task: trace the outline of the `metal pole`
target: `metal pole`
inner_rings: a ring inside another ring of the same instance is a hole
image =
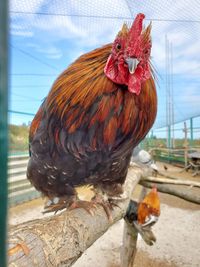
[[[167,141],[167,148],[171,148],[171,123],[172,125],[171,118],[172,116],[171,111],[171,76],[170,59],[170,47],[169,42],[167,38],[167,35],[165,35],[165,44],[166,62],[166,121],[167,137],[166,135]]]
[[[170,60],[170,46],[169,41],[167,42],[168,48],[168,59],[167,57],[168,63],[168,122],[169,120],[168,129],[169,127],[168,132],[168,148],[171,148],[171,77]]]
[[[193,146],[193,118],[190,118],[190,146]]]
[[[169,145],[169,138],[168,140],[169,135],[168,132],[169,132],[168,128],[169,122],[169,117],[168,102],[169,102],[168,97],[168,90],[169,92],[168,85],[168,42],[167,35],[165,35],[165,59],[166,63],[165,61],[166,67],[165,65],[166,69],[165,71],[166,81],[166,146],[168,149]]]
[[[184,139],[184,146],[185,152],[184,150],[185,165],[185,169],[187,167],[188,163],[187,164],[188,159],[187,161],[188,157],[188,147],[187,134],[188,130],[187,129],[187,125],[185,121],[184,123],[184,127],[183,131],[185,136]]]
[[[174,127],[174,122],[175,124],[174,117],[174,93],[173,78],[173,45],[172,42],[170,47],[171,49],[171,115],[172,119],[171,117],[172,133],[172,148],[175,148],[175,142]]]
[[[0,63],[0,156],[1,154],[0,163],[0,262],[1,267],[6,267],[6,248],[7,216],[7,153],[8,149],[7,126],[7,121],[8,99],[8,48],[7,50],[8,44],[8,0],[1,0],[0,3]]]
[[[168,148],[171,148],[171,127],[172,126],[168,125]]]

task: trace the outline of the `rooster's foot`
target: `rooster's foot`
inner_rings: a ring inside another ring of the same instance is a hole
[[[43,214],[52,212],[56,213],[61,210],[65,209],[70,206],[70,205],[72,202],[74,198],[74,196],[72,197],[68,197],[64,196],[62,197],[55,197],[48,200],[44,207],[44,209]]]
[[[69,208],[69,210],[75,209],[78,208],[82,208],[86,210],[89,214],[94,215],[94,211],[97,207],[98,205],[102,206],[105,212],[110,223],[114,222],[113,221],[112,215],[111,212],[114,206],[116,206],[118,205],[113,202],[109,200],[105,200],[101,195],[98,194],[94,196],[90,202],[89,201],[77,200],[73,202]]]
[[[80,200],[76,197],[78,196],[68,197],[64,196],[66,197],[59,197],[61,198],[56,197],[52,199],[49,199],[44,208],[45,210],[43,213],[43,214],[51,212],[55,212],[56,213],[59,211],[64,209],[71,210],[79,208],[82,208],[88,212],[89,214],[94,215],[94,213],[93,211],[96,207],[96,203],[82,200]]]
[[[74,210],[72,209],[82,208],[88,212],[89,214],[93,216],[94,214],[94,209],[96,209],[96,203],[92,201],[76,200],[75,201],[74,200],[70,206],[69,206],[68,210]]]
[[[119,206],[111,199],[109,199],[105,200],[103,196],[98,194],[93,197],[92,202],[101,206],[102,206],[107,216],[109,222],[111,223],[113,222],[112,211],[115,206]]]

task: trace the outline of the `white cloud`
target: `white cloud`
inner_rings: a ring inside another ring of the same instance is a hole
[[[40,19],[40,23],[38,25],[37,21],[36,23],[33,22],[32,26],[39,30],[47,32],[48,34],[57,36],[60,39],[66,39],[72,37],[82,37],[86,38],[88,36],[87,35],[86,31],[82,30],[79,28],[73,23],[72,22],[70,17],[57,17],[53,16],[52,18],[47,21],[46,16],[42,16]]]
[[[60,14],[60,16],[48,16],[17,14],[11,14],[11,34],[26,36],[33,36],[33,34],[37,37],[39,42],[45,42],[47,37],[50,42],[55,43],[61,40],[73,39],[77,43],[79,47],[83,46],[92,47],[97,46],[112,41],[114,37],[122,25],[123,19],[99,19],[94,17],[96,16],[130,17],[130,13],[135,14],[143,11],[148,19],[191,20],[199,20],[200,3],[194,0],[188,1],[177,1],[169,0],[162,3],[158,0],[154,0],[149,3],[149,0],[145,0],[137,3],[129,1],[129,8],[125,0],[112,1],[114,0],[89,0],[86,2],[83,0],[64,1],[56,0],[52,1],[40,0],[10,0],[10,11],[35,12],[39,12]],[[190,65],[189,61],[192,55],[198,61],[200,61],[200,33],[200,27],[199,23],[181,23],[170,21],[153,21],[152,36],[153,42],[152,53],[152,57],[157,67],[164,71],[165,67],[165,34],[173,45],[174,55],[174,65],[177,73],[181,73],[183,70],[188,71],[186,60]],[[73,17],[65,16],[61,16],[63,14],[72,14],[77,16]],[[94,16],[93,18],[86,18],[88,16]],[[85,17],[77,17],[84,14]],[[182,59],[184,62],[180,67]],[[146,21],[146,25],[150,22]]]
[[[32,48],[35,49],[35,50],[43,55],[47,58],[53,59],[57,59],[61,58],[63,54],[61,50],[51,45],[52,46],[48,46],[42,47],[38,44],[28,43],[27,46]]]
[[[176,45],[176,47],[182,46],[186,44],[188,40],[187,41],[188,35],[186,32],[177,32],[176,28],[175,30],[173,29],[174,30],[170,30],[172,31],[168,33],[167,37],[172,43]]]
[[[31,37],[35,34],[34,33],[30,31],[20,30],[11,30],[10,34],[11,33],[13,35],[18,36]]]
[[[199,60],[189,59],[180,59],[178,60],[177,60],[173,67],[174,74],[180,74],[193,76],[197,75],[200,76],[200,62]]]
[[[9,5],[10,3],[9,9],[11,13],[10,14],[11,19],[10,28],[10,32],[12,35],[25,36],[29,37],[34,35],[34,33],[32,27],[27,27],[32,24],[30,22],[34,21],[35,15],[31,14],[24,14],[27,12],[34,13],[38,11],[41,7],[45,0],[34,0],[30,1],[24,0],[10,0]],[[19,13],[22,12],[24,13]]]
[[[64,5],[63,2],[59,0],[54,0],[48,8],[48,12],[67,14],[90,16],[106,16],[125,17],[130,16],[130,12],[128,7],[126,1],[122,0],[114,0],[116,1],[110,0],[86,0],[88,1],[82,0],[80,0],[66,1]]]
[[[194,58],[198,58],[200,51],[200,43],[198,42],[193,42],[191,43],[184,47],[185,48],[180,51],[177,51],[177,57],[181,57]]]
[[[61,58],[63,54],[62,54],[61,50],[58,49],[58,48],[51,46],[53,47],[38,48],[38,52],[43,53],[44,53],[47,58],[56,59],[57,59]]]
[[[153,40],[152,51],[151,55],[153,60],[159,69],[160,68],[164,68],[165,64],[165,54],[163,50],[164,42],[164,38],[163,40],[156,38],[154,39]]]
[[[82,44],[93,46],[99,43],[104,43],[112,36],[117,33],[122,23],[117,20],[109,20],[96,19],[80,18],[77,16],[73,17],[65,16],[47,16],[19,14],[15,14],[11,13],[11,17],[15,25],[22,24],[23,28],[22,31],[27,27],[33,31],[40,31],[53,37],[54,38],[62,39],[79,38]],[[71,12],[76,15],[108,16],[122,17],[131,16],[125,1],[116,1],[113,7],[113,0],[106,0],[108,1],[100,0],[98,1],[88,0],[86,6],[85,1],[80,0],[68,1],[64,3],[60,1],[54,1],[48,2],[44,0],[35,0],[30,2],[26,0],[22,1],[16,0],[11,0],[11,4],[10,11],[34,12],[41,11],[45,5],[45,13],[69,14]]]
[[[47,2],[44,0],[30,0],[32,1],[24,0],[10,0],[10,5],[9,7],[10,11],[14,11],[14,12],[18,11],[29,12],[37,12],[44,2]],[[12,14],[15,16],[18,14]]]
[[[71,60],[72,62],[85,53],[87,52],[83,50],[79,50],[81,51],[77,51],[74,53],[73,54],[71,58]]]

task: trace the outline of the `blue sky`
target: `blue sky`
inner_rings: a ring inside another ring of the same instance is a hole
[[[101,0],[81,0],[65,1],[57,0],[53,1],[41,0],[10,0],[10,52],[11,57],[10,64],[10,110],[32,113],[36,112],[43,98],[47,95],[54,80],[69,64],[81,54],[107,43],[112,42],[124,21],[131,22],[136,13],[143,12],[146,16],[145,26],[152,20],[152,62],[158,73],[157,77],[158,81],[157,89],[158,93],[158,115],[154,128],[165,125],[166,120],[165,60],[165,39],[166,35],[173,48],[173,85],[175,102],[174,106],[175,120],[180,121],[191,116],[200,115],[200,43],[200,23],[199,19],[200,9],[200,2],[196,0],[186,1],[166,1],[150,0],[139,1],[109,0],[105,1]],[[17,124],[30,121],[31,117],[19,115],[11,115],[11,122]]]

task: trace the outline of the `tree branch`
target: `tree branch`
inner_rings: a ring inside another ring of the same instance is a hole
[[[9,267],[13,266],[18,267],[46,267],[44,266],[53,267],[64,267],[70,266],[81,256],[83,252],[97,240],[111,226],[102,207],[98,207],[95,212],[94,216],[89,215],[86,211],[79,209],[71,211],[65,211],[58,215],[51,216],[51,217],[38,220],[35,220],[18,225],[11,228],[8,241],[9,255]],[[138,183],[142,175],[141,171],[130,168],[126,179],[125,186],[124,198],[119,202],[118,207],[115,207],[112,212],[113,224],[124,216],[133,190]]]
[[[200,187],[200,183],[198,182],[187,180],[183,180],[177,179],[175,180],[166,178],[152,177],[143,177],[142,180],[150,182],[170,184],[179,185],[185,185],[189,186]]]
[[[163,176],[170,179],[175,179],[176,181],[177,177],[172,176],[168,174],[158,171],[158,175],[161,176]]]

